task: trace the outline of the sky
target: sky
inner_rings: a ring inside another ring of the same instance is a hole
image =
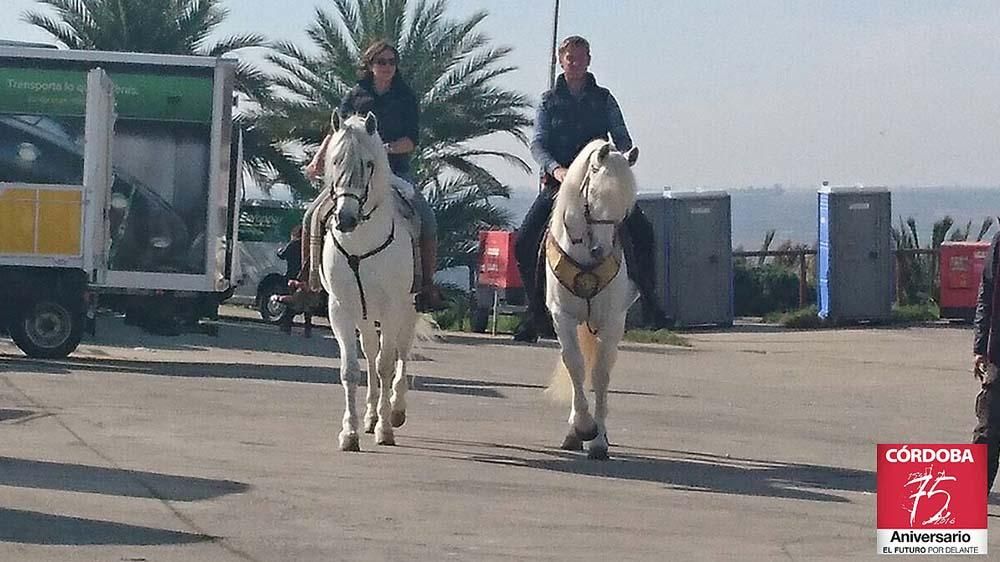
[[[591,40],[593,73],[618,99],[641,157],[635,168],[641,189],[736,188],[752,185],[814,188],[825,179],[836,185],[940,186],[1000,186],[1000,4],[995,0],[617,0],[561,0],[558,35],[579,34]],[[479,28],[496,44],[514,48],[508,61],[519,69],[503,77],[503,87],[527,93],[534,103],[547,86],[554,2],[547,0],[450,0],[448,14],[459,19],[481,10],[490,13]],[[252,32],[309,46],[304,29],[313,19],[316,6],[333,12],[332,0],[229,0],[223,3],[231,13],[216,35]],[[14,17],[0,18],[0,38],[45,41],[48,35]],[[533,189],[534,178],[503,164],[489,166],[502,181],[526,192]],[[511,151],[530,161],[529,151],[506,136],[492,136],[478,142],[479,147]],[[33,0],[3,0],[8,15],[39,7]]]

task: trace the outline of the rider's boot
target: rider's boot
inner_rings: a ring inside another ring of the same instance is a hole
[[[297,310],[305,310],[308,301],[311,295],[308,281],[311,268],[309,244],[307,241],[305,229],[303,232],[302,257],[301,266],[297,279],[289,279],[288,286],[291,291],[289,295],[282,295],[278,297],[278,301]]]
[[[421,287],[416,297],[416,307],[419,312],[431,312],[446,309],[440,289],[435,285],[433,279],[436,271],[437,257],[437,244],[434,238],[421,238],[419,241],[421,277]]]
[[[534,343],[540,337],[555,338],[554,330],[551,317],[546,309],[545,300],[545,269],[546,265],[544,253],[539,253],[532,267],[527,267],[519,261],[519,266],[526,297],[528,304],[527,309],[514,335],[514,341]]]

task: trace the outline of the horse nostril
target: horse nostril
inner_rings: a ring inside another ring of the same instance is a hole
[[[599,246],[595,246],[590,249],[590,251],[591,257],[596,259],[600,257],[602,252],[601,248]]]

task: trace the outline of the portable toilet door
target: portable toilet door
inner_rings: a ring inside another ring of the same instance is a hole
[[[878,321],[890,318],[893,293],[893,254],[891,244],[891,195],[887,188],[832,187],[824,186],[818,192],[818,284],[819,316],[837,321]]]
[[[667,255],[669,310],[678,325],[729,325],[733,324],[731,213],[730,195],[721,191],[691,192],[667,192],[665,194],[670,211],[667,226],[669,231]]]
[[[665,191],[661,193],[640,193],[637,203],[653,224],[657,291],[663,311],[678,325],[731,325],[733,321],[732,277],[731,210],[729,194],[721,191],[687,192]]]

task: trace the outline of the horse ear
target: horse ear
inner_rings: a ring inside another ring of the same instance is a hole
[[[610,152],[612,146],[608,143],[603,144],[597,153],[597,160],[598,164],[602,164]]]
[[[637,146],[633,146],[625,155],[630,167],[634,165],[637,161],[639,154],[639,150]]]
[[[365,126],[366,130],[369,135],[374,135],[377,130],[377,119],[373,112],[369,112],[366,117],[365,122]]]
[[[338,131],[341,127],[342,119],[338,109],[334,109],[331,116],[331,127],[334,132]]]

